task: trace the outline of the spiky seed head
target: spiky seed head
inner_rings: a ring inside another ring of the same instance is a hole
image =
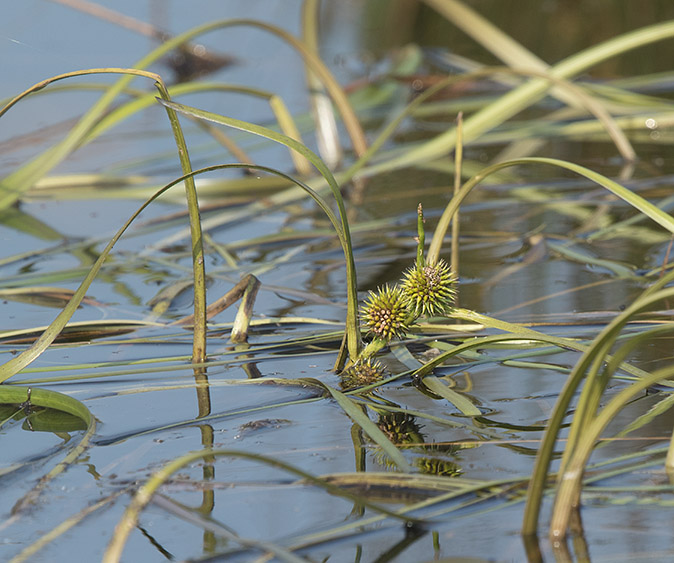
[[[436,265],[426,265],[422,268],[412,267],[404,273],[402,289],[403,294],[408,301],[410,310],[417,316],[442,316],[447,314],[454,306],[456,295],[456,277],[444,260],[440,260]]]
[[[386,341],[396,338],[401,338],[405,336],[409,328],[409,312],[406,299],[403,295],[402,290],[397,286],[390,287],[386,285],[375,292],[370,292],[361,312],[362,319],[369,332],[375,336]]]
[[[381,380],[386,374],[386,368],[378,361],[368,357],[366,360],[357,362],[340,374],[341,379],[340,384],[343,389],[349,389],[366,386]]]

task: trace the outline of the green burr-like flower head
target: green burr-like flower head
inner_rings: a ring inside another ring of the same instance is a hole
[[[396,338],[401,338],[405,336],[409,328],[409,318],[410,314],[407,305],[407,300],[398,286],[390,287],[386,285],[375,292],[370,292],[361,312],[362,319],[369,332],[376,337],[386,341]]]
[[[426,265],[420,268],[415,266],[407,270],[404,275],[402,290],[405,297],[409,303],[409,307],[416,316],[442,316],[447,314],[454,306],[456,294],[456,277],[446,263],[440,260],[436,265]]]

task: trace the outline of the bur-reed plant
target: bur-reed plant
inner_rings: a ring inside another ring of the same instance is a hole
[[[442,215],[426,252],[423,210],[418,210],[416,259],[397,282],[369,294],[359,311],[355,261],[343,189],[350,181],[409,166],[422,166],[461,152],[462,145],[487,134],[511,116],[549,94],[575,108],[590,111],[610,135],[627,161],[635,154],[620,126],[622,122],[606,109],[611,104],[589,87],[570,84],[569,80],[594,64],[638,46],[673,37],[674,22],[661,23],[597,45],[552,67],[545,66],[459,1],[430,0],[426,1],[516,68],[524,60],[529,68],[483,69],[464,76],[449,76],[411,102],[384,126],[379,136],[368,146],[361,124],[346,94],[317,54],[314,28],[317,2],[306,2],[305,42],[271,25],[251,20],[229,20],[210,23],[173,38],[128,69],[90,69],[52,77],[23,92],[1,110],[0,116],[23,99],[57,82],[91,74],[122,74],[61,142],[2,181],[0,207],[9,208],[41,178],[76,149],[154,101],[155,95],[144,93],[106,113],[120,92],[128,92],[131,77],[140,76],[154,80],[172,127],[183,175],[156,191],[112,238],[68,304],[34,345],[0,367],[0,382],[4,383],[25,368],[50,346],[65,327],[118,239],[142,210],[175,185],[185,184],[190,221],[195,307],[189,322],[194,332],[192,361],[196,370],[206,366],[206,322],[205,279],[202,225],[194,176],[231,168],[250,168],[280,178],[294,189],[272,196],[277,206],[308,194],[325,213],[340,243],[345,260],[347,309],[343,343],[334,367],[363,370],[368,377],[345,379],[344,392],[311,378],[276,384],[309,387],[339,404],[346,414],[376,442],[402,473],[392,477],[398,487],[414,478],[419,487],[441,486],[427,476],[419,476],[401,449],[367,414],[397,407],[370,403],[366,394],[400,378],[410,378],[419,388],[447,400],[469,419],[477,420],[483,413],[467,396],[450,388],[433,370],[451,358],[493,344],[509,343],[516,351],[522,342],[544,343],[560,349],[578,351],[582,356],[571,372],[550,419],[529,488],[523,533],[531,536],[537,530],[540,505],[547,481],[553,449],[576,389],[585,380],[558,476],[558,488],[551,533],[556,540],[567,532],[570,513],[578,506],[584,469],[603,429],[625,403],[646,387],[672,374],[666,369],[651,374],[625,363],[631,349],[652,333],[644,332],[610,354],[624,325],[643,309],[672,296],[669,285],[674,275],[663,276],[587,345],[570,338],[555,337],[456,306],[457,276],[440,255],[453,219],[457,225],[460,205],[481,182],[512,167],[555,167],[578,175],[602,187],[668,231],[674,233],[674,219],[667,212],[613,180],[577,164],[549,158],[531,157],[511,159],[485,167],[460,186],[461,173],[456,174],[458,188]],[[282,132],[173,101],[176,96],[189,92],[233,88],[198,83],[167,88],[160,75],[141,70],[169,51],[205,33],[236,25],[255,27],[278,36],[298,51],[309,69],[310,83],[327,91],[350,136],[355,159],[342,171],[334,171],[301,141],[298,129],[280,99],[269,93],[238,87],[245,94],[269,98]],[[528,480],[455,484],[440,481],[449,491],[395,512],[345,494],[343,489],[275,459],[239,451],[208,448],[171,462],[137,491],[106,553],[106,561],[117,561],[130,531],[155,492],[175,471],[197,460],[240,456],[289,471],[330,492],[367,506],[380,515],[355,523],[350,529],[387,518],[415,522],[414,512],[443,503],[468,494],[500,495],[511,485],[519,487]],[[402,152],[382,150],[398,127],[436,93],[458,81],[502,75],[533,78],[480,108],[461,124]],[[193,172],[178,115],[244,132],[289,148],[298,176],[255,164],[243,153],[240,163],[216,164]],[[431,325],[426,317],[463,321],[498,330],[504,334],[467,338],[414,369],[389,376],[374,357]],[[59,472],[82,453],[95,429],[94,417],[83,405],[35,387],[29,396],[32,403],[74,412],[88,424],[86,435],[57,468]],[[237,542],[291,561],[297,559],[292,551],[316,538],[302,537],[291,549],[267,542],[233,538]],[[610,380],[619,369],[639,378],[600,409],[600,400]],[[3,401],[27,408],[28,390],[3,385],[0,392]],[[38,492],[55,473],[56,468],[34,489]],[[361,324],[371,341],[363,348]],[[358,477],[369,484],[382,477]],[[319,174],[312,178],[309,163]],[[456,229],[451,242],[459,244]],[[460,155],[454,167],[462,169]]]

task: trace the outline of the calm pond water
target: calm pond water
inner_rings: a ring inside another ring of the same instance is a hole
[[[237,312],[233,307],[215,317],[208,343],[208,404],[195,393],[191,333],[170,323],[191,313],[190,291],[179,292],[162,317],[152,315],[153,300],[161,291],[190,279],[190,256],[182,204],[167,200],[151,206],[118,245],[87,293],[92,298],[76,312],[73,321],[149,321],[138,328],[86,342],[65,342],[52,347],[9,383],[61,391],[85,404],[98,421],[92,444],[65,473],[51,480],[35,505],[15,519],[9,511],[82,437],[82,430],[32,431],[22,420],[6,421],[0,428],[0,560],[8,561],[61,522],[100,501],[110,501],[30,557],[30,561],[98,561],[131,497],[128,492],[176,457],[209,446],[265,455],[317,475],[370,471],[395,472],[395,466],[334,401],[322,398],[314,387],[276,382],[310,377],[339,389],[339,378],[332,370],[346,312],[344,258],[325,218],[306,198],[265,213],[246,215],[251,195],[238,193],[224,198],[204,198],[204,221],[231,218],[209,231],[207,264],[209,301],[221,297],[247,272],[261,279],[249,347],[235,345],[226,337]],[[417,530],[390,519],[360,527],[361,508],[261,462],[234,455],[183,467],[144,512],[124,551],[123,561],[210,560],[261,561],[264,553],[234,539],[270,541],[285,547],[304,546],[297,553],[311,561],[527,561],[519,531],[524,504],[514,490],[487,499],[465,495],[417,513],[429,521]],[[645,222],[625,236],[587,241],[583,233],[594,232],[604,212],[619,220],[633,214],[597,187],[568,174],[536,169],[515,171],[476,191],[462,208],[460,251],[460,306],[511,322],[532,323],[544,333],[589,340],[655,278],[644,276],[667,259],[669,235]],[[394,439],[407,441],[406,459],[419,470],[465,481],[519,481],[529,476],[545,422],[578,354],[547,350],[524,366],[501,361],[513,350],[489,349],[478,359],[461,358],[434,371],[477,405],[484,416],[472,421],[444,399],[420,392],[405,377],[378,390],[378,403],[426,414],[407,418],[367,412]],[[0,221],[0,289],[49,285],[74,291],[109,238],[145,199],[91,188],[51,192],[33,190]],[[0,21],[3,77],[0,98],[8,98],[46,77],[82,68],[131,66],[154,46],[150,39],[49,1],[23,0]],[[395,281],[415,260],[416,204],[423,203],[430,234],[451,195],[452,174],[431,168],[384,173],[370,179],[359,199],[348,202],[361,293]],[[492,64],[493,58],[424,8],[407,12],[403,3],[393,2],[387,14],[411,25],[388,26],[378,2],[324,2],[320,53],[343,85],[383,73],[390,50],[412,40],[427,47],[430,60],[449,44],[454,52]],[[604,487],[627,487],[622,495],[598,488],[588,495],[582,513],[591,561],[665,561],[674,558],[671,496],[640,493],[638,486],[668,484],[660,457],[659,463],[600,481]],[[670,2],[636,2],[472,2],[473,6],[550,63],[612,35],[674,17]],[[133,117],[58,165],[53,175],[104,173],[118,177],[144,176],[140,185],[160,186],[180,174],[164,110],[158,107]],[[240,27],[206,36],[208,49],[235,57],[235,63],[207,78],[272,90],[282,97],[311,139],[303,65],[287,46],[255,29]],[[571,160],[624,182],[647,198],[660,201],[672,193],[672,134],[663,129],[655,140],[644,127],[634,144],[641,160],[630,174],[610,143],[574,138],[547,143],[536,154]],[[24,101],[0,119],[1,177],[59,140],[100,93],[67,91]],[[302,3],[287,0],[195,2],[106,2],[113,9],[177,32],[219,18],[256,18],[299,34]],[[41,328],[52,322],[63,302],[2,296],[2,331]],[[674,419],[670,412],[595,453],[592,463],[667,445]],[[674,42],[669,41],[601,66],[592,76],[598,80],[669,70]],[[273,117],[266,103],[243,96],[210,93],[188,96],[181,101],[249,121],[269,123]],[[230,160],[228,156],[193,124],[185,122],[195,167]],[[362,101],[371,138],[411,94],[408,85],[400,82],[396,95],[380,106]],[[648,341],[629,360],[648,371],[671,364],[671,339]],[[286,151],[234,134],[258,163],[289,170]],[[426,499],[427,491],[354,491],[391,509]],[[396,140],[400,147],[448,126],[456,112],[442,121],[418,118]],[[662,392],[634,400],[613,423],[617,431],[661,401]],[[485,142],[466,147],[466,161],[479,168],[497,157],[506,144]],[[399,349],[380,355],[391,374],[405,372],[412,361]],[[10,360],[26,343],[2,334],[1,361]],[[419,341],[405,347],[421,360],[434,351]],[[544,559],[556,560],[547,539],[540,539]],[[547,529],[551,500],[545,502],[540,529]],[[671,74],[656,94],[671,97]],[[170,78],[172,71],[160,64],[155,70]],[[621,389],[617,381],[607,397]]]

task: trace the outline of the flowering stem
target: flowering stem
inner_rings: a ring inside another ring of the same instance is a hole
[[[417,232],[418,230],[417,243],[417,253],[416,266],[418,271],[422,270],[426,264],[425,263],[424,255],[425,239],[424,223],[423,210],[421,203],[419,203],[417,211],[418,211]]]
[[[373,356],[388,344],[388,340],[376,337],[375,337],[365,348],[358,357],[358,361],[364,361]]]

